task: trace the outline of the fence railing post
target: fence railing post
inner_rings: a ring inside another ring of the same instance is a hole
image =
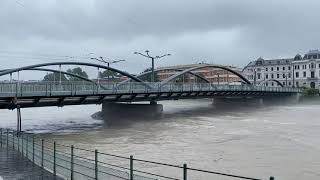
[[[15,135],[14,137],[15,132],[13,130],[12,132],[12,138],[13,142],[12,140],[13,149],[15,149],[15,137],[14,139]]]
[[[32,161],[34,165],[34,152],[35,148],[34,135],[32,137]]]
[[[74,147],[75,146],[71,145],[71,180],[75,179],[74,178],[74,173],[73,175],[74,171],[73,173],[74,169]]]
[[[28,136],[26,136],[26,155],[27,159],[29,159],[28,156],[28,149],[29,145],[28,140]]]
[[[6,138],[6,144],[7,150],[9,146],[8,142],[9,142],[8,138],[9,134],[9,130],[7,128],[7,130],[6,133],[7,131]]]
[[[56,143],[54,140],[54,142],[53,146],[54,144],[53,149],[53,173],[55,177],[56,175]]]
[[[183,180],[187,180],[187,164],[183,164]]]
[[[2,138],[3,140],[2,135],[2,129],[0,127],[0,136],[1,140],[0,138],[1,147],[2,149],[2,143],[3,145]]]
[[[22,154],[24,157],[24,146],[23,133],[21,133],[21,144],[22,142],[21,149]]]
[[[43,169],[44,165],[44,141],[45,140],[41,139],[41,166]]]
[[[99,179],[98,178],[98,150],[95,150],[95,180]]]
[[[18,152],[20,152],[20,135],[17,135],[18,141]]]
[[[133,157],[131,154],[130,159],[130,180],[133,180],[134,179],[133,170]]]

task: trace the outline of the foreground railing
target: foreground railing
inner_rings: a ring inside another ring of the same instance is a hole
[[[56,175],[66,179],[77,180],[87,179],[130,180],[155,180],[153,179],[170,180],[205,179],[216,179],[218,175],[224,179],[228,178],[233,179],[259,180],[261,179],[222,173],[192,168],[187,166],[187,164],[182,165],[176,165],[151,161],[134,158],[133,156],[127,157],[104,153],[97,150],[90,150],[76,147],[43,140],[32,134],[17,133],[16,131],[0,128],[0,142],[1,148],[7,148],[8,151],[14,150],[20,152],[21,155],[27,158],[35,164],[51,172]],[[274,178],[270,176],[269,180],[274,180]]]
[[[294,88],[288,87],[266,87],[262,86],[242,85],[223,85],[203,83],[171,83],[167,84],[155,83],[105,83],[97,85],[98,84],[75,82],[51,83],[50,82],[38,82],[34,83],[0,83],[0,96],[14,96],[18,97],[25,96],[44,96],[67,95],[81,95],[108,94],[131,93],[142,93],[165,92],[182,92],[205,91],[239,91],[272,92],[301,92],[301,89]]]

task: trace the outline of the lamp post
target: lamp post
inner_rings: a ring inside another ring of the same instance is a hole
[[[118,60],[108,61],[104,60],[104,58],[103,57],[99,57],[99,59],[97,58],[90,58],[90,59],[99,61],[100,62],[107,64],[107,65],[108,69],[110,67],[110,64],[118,63],[126,60],[120,59],[122,60]],[[108,76],[107,79],[109,83],[109,69],[108,70],[107,68],[107,74]],[[98,74],[98,82],[99,80],[99,72]],[[99,85],[99,82],[98,83]]]
[[[150,56],[149,54],[149,50],[147,50],[146,49],[145,54],[138,52],[134,52],[134,54],[137,54],[143,56],[152,60],[152,71],[151,82],[155,82],[155,78],[154,65],[154,61],[155,59],[159,59],[165,57],[165,56],[169,56],[172,54],[166,54],[159,56]]]

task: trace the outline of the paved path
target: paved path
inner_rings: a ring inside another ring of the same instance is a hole
[[[38,166],[33,164],[31,161],[20,155],[17,151],[13,151],[12,149],[7,150],[7,148],[3,147],[2,149],[0,146],[0,179],[7,180],[62,180],[62,179],[58,177],[54,177],[53,174],[45,170],[44,170]]]

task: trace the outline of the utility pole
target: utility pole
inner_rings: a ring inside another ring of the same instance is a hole
[[[159,56],[150,56],[149,54],[149,50],[147,50],[146,49],[145,54],[138,52],[134,52],[134,54],[137,54],[143,56],[152,60],[152,69],[151,82],[155,82],[155,78],[154,65],[154,61],[155,59],[159,59],[165,57],[165,56],[169,56],[172,54],[166,54]]]
[[[109,68],[111,63],[112,64],[118,63],[126,60],[120,59],[122,60],[118,60],[108,61],[103,58],[104,57],[99,57],[99,59],[97,58],[90,58],[90,59],[99,61],[100,62],[107,64],[107,66]],[[109,69],[108,70],[107,68],[107,73],[108,77],[107,78],[109,84]],[[98,74],[98,76],[99,76],[99,71]],[[99,78],[99,77],[98,78],[98,80],[99,81]],[[100,82],[97,83],[100,84],[98,83]]]

